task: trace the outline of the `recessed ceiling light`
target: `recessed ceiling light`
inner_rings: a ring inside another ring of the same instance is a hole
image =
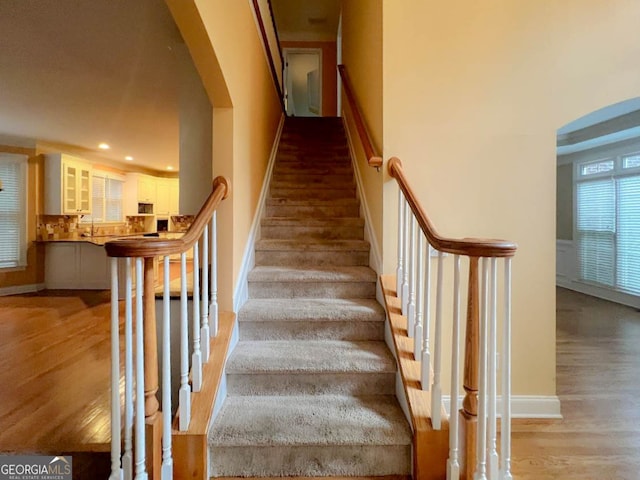
[[[133,161],[134,159],[135,158],[131,156],[127,156],[126,155],[125,160],[129,161]]]
[[[104,143],[100,143],[98,146],[99,149],[106,150],[110,149],[110,146],[106,143],[102,142]]]
[[[175,168],[172,166],[167,166],[166,169],[168,170],[172,170]]]

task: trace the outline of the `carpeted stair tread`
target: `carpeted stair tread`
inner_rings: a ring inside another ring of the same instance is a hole
[[[345,299],[324,298],[312,299],[299,299],[293,302],[289,299],[249,299],[241,308],[238,315],[238,322],[294,322],[303,321],[310,322],[319,321],[334,322],[345,321],[384,322],[385,318],[384,310],[376,300],[359,298]]]
[[[362,266],[339,267],[339,266],[292,267],[282,266],[256,266],[248,275],[248,282],[291,282],[306,283],[329,282],[376,282],[376,273],[371,268]]]
[[[333,239],[329,240],[319,239],[292,240],[286,239],[266,239],[256,242],[256,250],[261,251],[320,251],[324,252],[341,251],[369,251],[369,243],[363,240],[351,239]]]
[[[312,218],[302,217],[298,218],[294,217],[264,217],[261,222],[261,226],[283,226],[296,227],[307,226],[311,227],[338,226],[364,226],[364,219],[357,217],[320,218]]]
[[[228,374],[247,373],[275,373],[284,374],[307,373],[384,373],[396,372],[395,360],[383,341],[330,341],[292,340],[290,341],[243,341],[239,342],[228,362],[226,369]]]
[[[210,446],[290,446],[387,445],[409,445],[411,441],[411,432],[404,416],[393,396],[380,395],[366,396],[312,395],[293,396],[229,396],[210,430],[209,442]]]

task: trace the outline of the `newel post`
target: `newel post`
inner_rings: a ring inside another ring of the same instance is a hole
[[[147,471],[150,479],[159,478],[162,464],[162,416],[159,410],[159,404],[156,394],[159,387],[157,342],[156,327],[155,288],[154,257],[144,258],[144,289],[143,293],[144,303],[144,381],[146,440],[146,459]]]
[[[467,309],[465,347],[464,380],[463,386],[465,391],[465,395],[460,413],[460,423],[462,431],[461,439],[463,443],[461,459],[464,465],[462,472],[462,479],[473,480],[477,457],[476,446],[476,441],[478,421],[478,377],[479,355],[479,294],[478,279],[479,257],[470,257]]]

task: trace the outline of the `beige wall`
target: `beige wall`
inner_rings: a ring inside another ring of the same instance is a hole
[[[555,294],[556,128],[593,110],[640,94],[640,50],[634,34],[640,14],[640,2],[629,0],[610,2],[599,0],[541,0],[533,2],[515,2],[511,0],[463,1],[411,1],[383,0],[384,159],[399,155],[423,205],[442,234],[450,236],[485,236],[511,239],[520,245],[514,264],[513,390],[516,395],[555,395]],[[385,271],[393,270],[395,249],[392,237],[383,244]],[[390,207],[384,217],[385,230],[391,230],[397,222]],[[395,197],[394,189],[385,190],[385,204]]]
[[[376,150],[382,153],[383,139],[383,110],[382,99],[383,87],[382,64],[382,0],[344,0],[342,7],[342,62],[346,67],[349,76],[354,87],[355,93]],[[383,242],[383,218],[385,214],[383,210],[383,174],[368,166],[355,129],[347,102],[343,95],[342,102],[343,113],[356,151],[358,169],[362,178],[365,198],[370,212],[375,239],[381,249]]]
[[[556,235],[557,239],[568,240],[573,240],[573,164],[567,164],[565,165],[559,165],[557,168],[556,205]]]
[[[36,215],[42,211],[44,194],[43,173],[44,162],[42,156],[37,155],[36,149],[0,145],[0,153],[14,153],[28,156],[27,180],[28,184],[27,205],[27,238],[28,244],[26,268],[12,271],[6,271],[0,270],[0,288],[29,285],[36,285],[44,283],[44,250],[43,245],[35,243],[36,235]]]
[[[213,174],[229,176],[232,186],[231,197],[222,204],[219,217],[219,246],[220,250],[219,291],[221,308],[230,310],[232,306],[232,295],[238,276],[251,225],[256,209],[274,138],[282,112],[249,2],[234,0],[166,0],[184,38],[213,106]]]
[[[281,41],[281,48],[313,48],[322,50],[322,112],[323,116],[336,116],[337,108],[337,57],[336,42],[318,42],[296,41]]]

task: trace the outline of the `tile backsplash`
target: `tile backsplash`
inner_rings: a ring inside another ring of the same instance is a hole
[[[171,220],[174,226],[173,230],[177,232],[185,232],[190,226],[193,222],[195,217],[194,215],[178,215],[176,216],[171,216]]]
[[[145,216],[127,216],[125,223],[106,225],[93,225],[93,233],[91,223],[79,223],[79,217],[72,215],[37,215],[37,240],[56,240],[75,239],[84,236],[122,235],[129,234],[141,233],[145,232]]]

